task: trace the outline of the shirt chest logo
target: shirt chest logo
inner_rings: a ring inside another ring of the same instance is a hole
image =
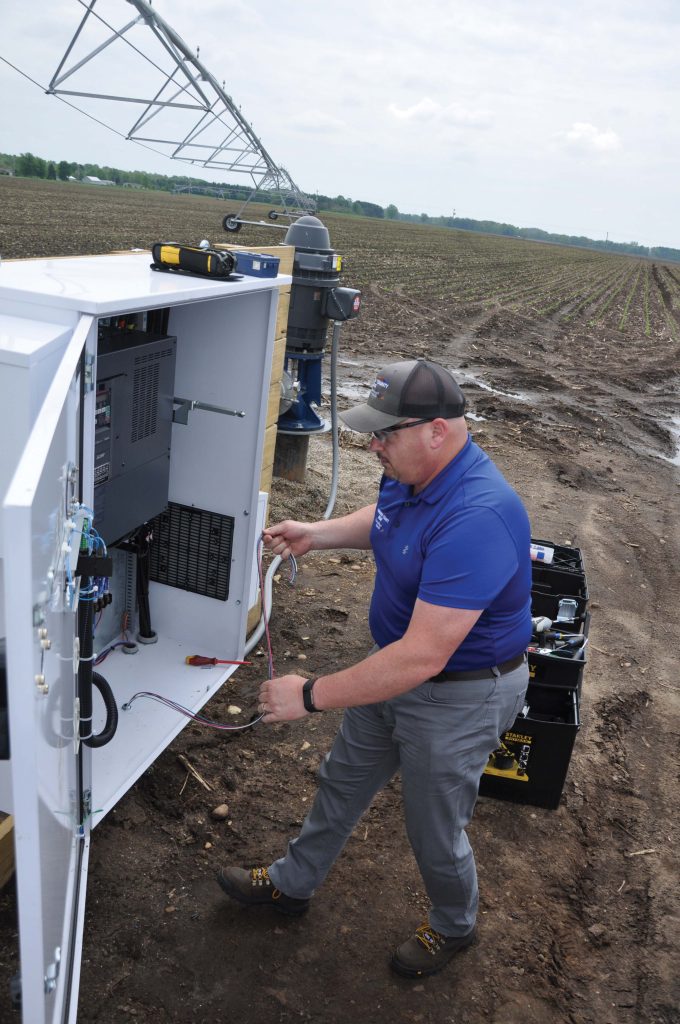
[[[386,529],[389,525],[390,520],[388,516],[379,508],[376,511],[374,524],[377,531],[382,531]]]

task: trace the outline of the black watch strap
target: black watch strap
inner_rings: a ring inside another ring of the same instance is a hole
[[[318,677],[313,677],[305,682],[302,690],[303,702],[306,712],[320,712],[322,709],[316,707],[313,698],[313,687],[316,682]]]

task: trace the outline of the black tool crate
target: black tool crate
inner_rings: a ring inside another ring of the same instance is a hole
[[[585,584],[578,593],[553,592],[547,584],[533,584],[531,592],[531,616],[546,616],[556,622],[558,627],[565,631],[580,632],[586,619],[588,602],[588,593]],[[565,601],[575,601],[574,615],[562,621],[558,620],[561,604]]]
[[[549,564],[542,561],[534,563],[537,568],[544,568],[584,576],[585,570],[583,558],[580,549],[556,544],[554,542],[532,538],[530,544],[542,547],[547,547],[553,549],[553,559]]]
[[[552,652],[546,655],[528,650],[528,661],[530,682],[538,685],[551,686],[566,689],[577,689],[580,695],[582,687],[582,680],[585,663],[585,653],[582,648],[576,657],[561,654],[561,652]]]
[[[580,698],[584,670],[587,659],[587,645],[572,651],[555,650],[543,654],[534,644],[533,640],[527,651],[530,683],[565,688],[577,688]],[[564,629],[565,633],[588,637],[590,621],[590,613],[586,612],[580,629],[576,630],[570,628]]]
[[[568,650],[541,651],[542,641],[540,633],[527,650],[530,681],[524,710],[501,738],[501,744],[491,755],[480,782],[480,795],[553,809],[559,805],[577,732],[580,727],[580,700],[587,647],[578,648],[574,657]],[[582,635],[587,639],[590,622],[587,584],[583,560],[580,549],[557,545],[549,541],[532,540],[532,543],[553,549],[553,562],[532,561],[532,581],[531,604],[533,617],[545,616],[553,621],[553,631]],[[575,602],[574,616],[559,622],[560,604],[564,601]]]
[[[501,744],[491,755],[480,781],[479,795],[551,809],[558,808],[576,736],[580,726],[580,709],[577,689],[530,684],[524,709],[517,717],[513,725],[501,738]]]
[[[551,595],[566,595],[587,598],[586,577],[582,555],[579,549],[557,545],[544,541],[531,540],[533,544],[554,548],[552,562],[547,564],[543,561],[532,561],[532,590]],[[541,612],[537,614],[549,614]]]

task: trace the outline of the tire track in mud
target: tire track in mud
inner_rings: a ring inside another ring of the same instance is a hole
[[[668,781],[677,771],[677,719],[667,713],[668,686],[678,690],[674,652],[680,645],[680,629],[670,614],[670,595],[676,585],[673,509],[678,483],[670,470],[658,473],[656,493],[646,493],[644,470],[632,472],[625,491],[615,504],[592,500],[583,516],[579,542],[591,553],[588,565],[593,614],[589,660],[584,688],[586,720],[591,722],[586,751],[575,760],[585,777],[583,803],[569,806],[584,835],[584,869],[575,904],[583,915],[591,915],[599,894],[605,930],[592,937],[608,967],[601,968],[616,1011],[615,1024],[646,1024],[676,1021],[680,994],[679,984],[664,977],[665,958],[648,955],[647,949],[668,950],[668,922],[680,920],[680,903],[677,890],[677,850],[680,840],[677,818],[668,814]],[[620,880],[605,898],[601,880],[617,873]],[[599,1020],[608,1021],[606,999]],[[675,986],[676,1004],[669,995]]]
[[[519,388],[524,399],[553,425],[580,425],[586,437],[599,442],[606,431],[616,444],[622,444],[639,455],[672,458],[676,453],[677,443],[672,423],[673,410],[677,401],[673,354],[662,351],[659,356],[664,366],[648,372],[649,382],[639,370],[634,351],[630,356],[630,381],[619,369],[608,371],[606,361],[598,360],[599,345],[586,346],[587,363],[582,356],[565,359],[565,353],[575,349],[575,338],[555,319],[544,323],[540,330],[532,327],[530,319],[514,313],[495,312],[470,321],[447,347],[447,353],[456,358],[472,380],[483,375],[490,379],[490,386],[502,396]],[[602,342],[603,348],[621,344],[621,339],[617,337]],[[658,377],[666,387],[657,386]]]
[[[474,374],[483,366],[499,368],[525,378],[521,386],[531,400],[540,403],[546,392],[561,391],[567,385],[566,393],[586,390],[582,377],[594,377],[593,390],[602,397],[606,392],[598,382],[610,345],[621,346],[622,339],[619,333],[599,325],[598,332],[601,342],[589,339],[589,330],[579,342],[580,350],[590,350],[588,363],[584,366],[581,359],[565,360],[563,351],[572,348],[572,331],[582,332],[592,307],[587,307],[579,321],[568,327],[563,321],[564,310],[574,308],[572,301],[545,320],[522,313],[509,304],[472,315],[462,308],[459,313],[444,311],[404,294],[404,285],[389,291],[374,281],[370,289],[380,299],[391,302],[407,316],[439,330],[434,342],[445,345],[444,351],[454,368],[459,365]],[[610,413],[613,420],[630,415],[635,420],[630,443],[635,450],[667,456],[674,454],[673,435],[662,423],[672,415],[674,394],[667,394],[667,408],[659,408],[659,415],[649,415],[649,392],[642,392],[639,386],[628,394],[610,377],[610,391],[623,401],[623,411]],[[658,371],[648,371],[647,375],[667,381],[676,364],[675,354],[662,349]],[[497,344],[493,353],[481,351],[484,341]],[[531,359],[520,358],[525,342],[529,346]],[[664,396],[654,396],[655,405],[663,406]],[[508,390],[508,385],[500,380],[498,390]],[[604,360],[597,357],[600,347],[605,355]],[[426,348],[415,354],[430,355]],[[616,436],[620,434],[618,424],[614,423]],[[592,308],[600,308],[602,297]],[[537,352],[545,354],[545,358],[536,357]],[[593,369],[591,374],[587,368],[590,363]]]
[[[653,721],[650,693],[645,689],[636,689],[622,696],[617,694],[599,699],[592,708],[595,736],[593,744],[599,751],[603,765],[598,777],[586,785],[586,801],[582,810],[575,810],[574,816],[584,832],[585,866],[574,892],[573,904],[596,950],[611,951],[617,948],[640,949],[632,964],[621,957],[607,957],[606,977],[601,1008],[605,1021],[608,1007],[616,1007],[616,1024],[637,1024],[659,1019],[655,1014],[664,1007],[656,1005],[655,989],[650,979],[654,977],[654,964],[644,953],[658,926],[653,879],[660,838],[659,829],[650,832],[646,794],[639,785],[640,735]],[[623,880],[605,904],[602,900],[601,877],[618,870]],[[596,830],[586,808],[595,798],[595,787],[604,807]]]
[[[652,275],[662,298],[663,303],[668,313],[674,320],[677,325],[680,326],[680,319],[674,307],[670,291],[667,285],[663,280],[659,272],[657,265],[653,263],[652,268]]]

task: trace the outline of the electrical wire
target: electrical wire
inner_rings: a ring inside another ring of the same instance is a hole
[[[122,710],[126,711],[130,709],[134,701],[140,698],[150,699],[160,703],[167,707],[178,712],[198,724],[221,731],[241,731],[252,727],[262,720],[265,714],[260,714],[254,719],[247,723],[240,725],[232,725],[215,722],[201,715],[192,712],[182,705],[159,694],[147,691],[138,691],[128,701],[122,705]]]
[[[95,667],[99,665],[116,649],[126,645],[127,641],[123,640],[115,642],[105,649],[95,658],[94,663]]]

